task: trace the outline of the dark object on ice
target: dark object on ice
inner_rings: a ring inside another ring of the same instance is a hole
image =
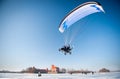
[[[71,54],[72,47],[69,45],[64,45],[63,47],[58,50],[62,52],[66,55],[67,53]]]
[[[42,76],[40,72],[38,72],[38,75],[39,77]]]
[[[72,72],[69,73],[72,75]]]

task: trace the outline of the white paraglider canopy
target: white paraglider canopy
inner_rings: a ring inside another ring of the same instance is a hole
[[[73,24],[79,20],[91,14],[99,12],[105,12],[102,7],[98,2],[96,2],[90,1],[92,2],[87,2],[80,5],[71,11],[61,22],[59,26],[59,31],[62,33]]]

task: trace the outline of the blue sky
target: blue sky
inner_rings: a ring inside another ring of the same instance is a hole
[[[58,27],[61,21],[67,14],[69,12],[76,7],[81,4],[90,0],[18,0],[0,0],[0,70],[21,70],[31,66],[34,66],[38,68],[49,68],[53,64],[61,68],[85,69],[94,70],[98,70],[101,68],[105,67],[109,69],[114,70],[120,69],[120,63],[119,59],[120,55],[120,24],[119,20],[120,16],[119,5],[119,0],[109,0],[109,2],[105,0],[96,0],[101,3],[105,11],[105,15],[104,13],[98,13],[91,15],[76,23],[72,25],[70,29],[74,29],[74,27],[80,28],[79,29],[76,35],[76,36],[72,42],[72,44],[74,48],[72,51],[72,55],[65,55],[57,50],[64,45],[64,41],[63,36],[64,38],[65,34],[61,34],[58,29]],[[71,33],[75,31],[70,31]],[[83,29],[82,31],[80,30]]]

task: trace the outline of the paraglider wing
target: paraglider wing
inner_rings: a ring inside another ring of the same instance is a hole
[[[84,3],[80,5],[71,11],[61,22],[59,26],[59,31],[62,33],[69,27],[74,23],[79,20],[91,14],[98,12],[104,12],[103,8],[102,7],[98,2],[87,2],[85,3]]]

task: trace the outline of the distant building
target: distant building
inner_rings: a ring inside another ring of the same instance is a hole
[[[48,69],[39,69],[39,72],[42,73],[48,73]]]
[[[25,70],[21,71],[23,73],[39,73],[37,72],[44,73],[48,73],[48,69],[38,69],[34,67],[30,67]]]
[[[51,70],[47,73],[59,73],[59,67],[54,66],[56,65],[51,65]]]

